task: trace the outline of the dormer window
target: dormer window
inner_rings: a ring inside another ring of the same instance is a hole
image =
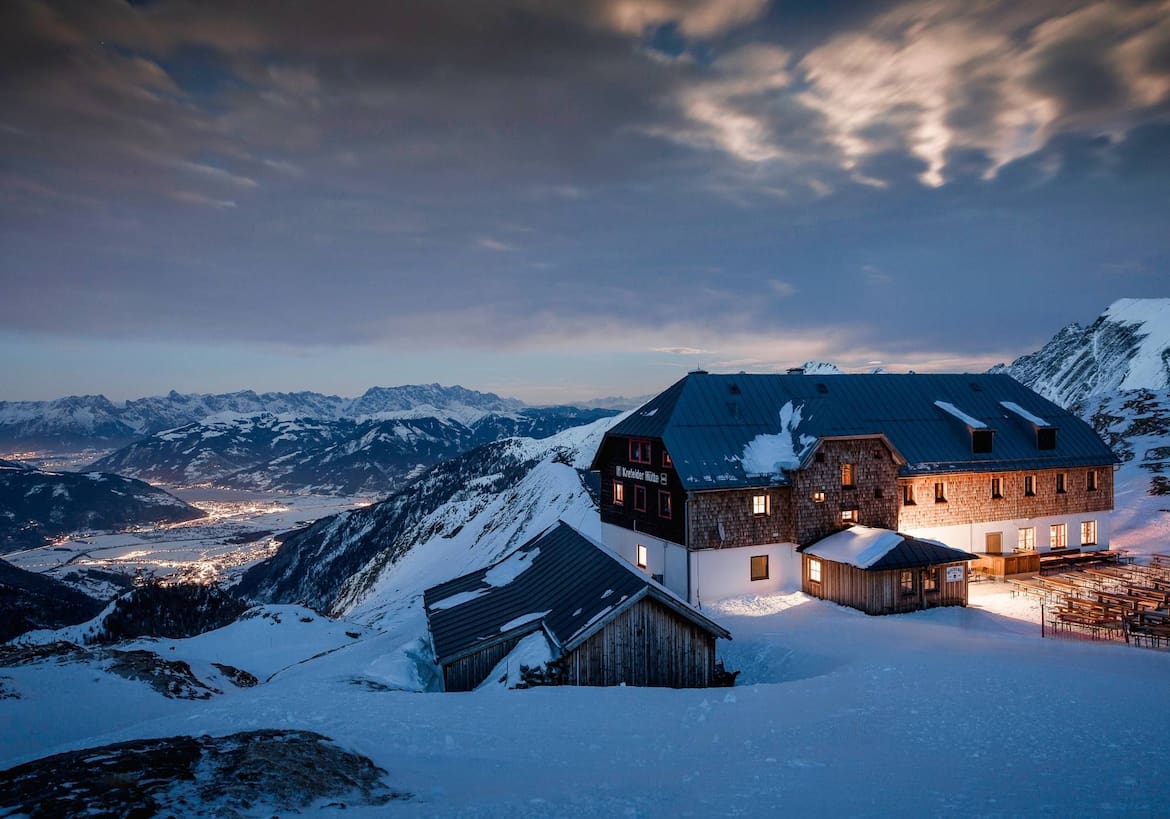
[[[972,450],[973,454],[992,453],[993,447],[994,431],[989,429],[974,429],[971,431],[972,441]]]
[[[1053,427],[1042,427],[1036,429],[1037,441],[1037,446],[1039,450],[1055,450],[1057,445],[1057,430]]]

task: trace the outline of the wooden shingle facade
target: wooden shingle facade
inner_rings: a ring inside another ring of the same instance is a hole
[[[579,685],[626,685],[705,688],[714,681],[716,639],[731,639],[724,628],[566,524],[558,523],[493,565],[426,590],[424,600],[436,662],[442,669],[445,691],[467,691],[476,688],[526,637],[543,634],[550,656],[561,667],[563,683]]]
[[[804,564],[798,550],[834,533],[858,524],[940,542],[974,555],[1069,549],[1108,549],[1115,455],[1085,422],[1003,374],[909,375],[717,375],[694,371],[615,425],[600,444],[591,467],[600,475],[602,540],[606,547],[693,604],[734,595],[802,587]]]

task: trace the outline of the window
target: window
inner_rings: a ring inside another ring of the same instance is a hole
[[[1035,530],[1032,526],[1025,528],[1020,528],[1018,532],[1017,551],[1033,551],[1035,548]]]
[[[613,503],[619,506],[624,505],[624,484],[620,481],[613,481]]]
[[[672,516],[672,497],[670,492],[665,490],[659,490],[658,495],[658,516],[669,520]]]
[[[938,591],[938,572],[937,568],[932,567],[923,570],[922,575],[922,587],[924,592],[930,593]]]
[[[825,460],[825,456],[824,452],[819,451],[814,454],[814,461],[817,463],[823,463]]]
[[[1097,545],[1097,520],[1081,521],[1081,546]]]
[[[629,444],[629,460],[634,463],[651,464],[651,446],[650,441],[642,439],[630,439]]]
[[[1086,477],[1086,487],[1087,491],[1096,491],[1098,487],[1098,474],[1097,470],[1088,470]]]
[[[1066,493],[1066,480],[1067,476],[1066,473],[1057,473],[1055,477],[1056,481],[1056,494],[1062,494]]]
[[[907,506],[912,505],[916,505],[915,496],[915,489],[913,484],[908,483],[903,485],[903,504]]]
[[[1050,549],[1062,549],[1067,547],[1067,528],[1066,524],[1061,523],[1050,525]]]
[[[934,498],[936,503],[943,503],[947,502],[946,493],[946,483],[941,481],[934,483]]]
[[[858,523],[858,510],[854,509],[849,509],[841,511],[841,520],[845,523]]]
[[[1056,449],[1056,437],[1057,430],[1054,428],[1037,428],[1037,445],[1039,450],[1052,450]]]
[[[643,569],[647,568],[648,562],[648,547],[642,544],[636,544],[636,563],[637,567]]]
[[[1035,496],[1035,477],[1032,475],[1028,475],[1024,477],[1024,495],[1027,497],[1031,497]]]
[[[914,592],[914,572],[910,570],[903,570],[899,572],[899,584],[900,590],[903,595],[912,595]]]
[[[766,554],[761,556],[752,556],[750,559],[750,567],[751,581],[765,580],[769,579],[769,558]]]
[[[989,429],[974,429],[972,432],[972,452],[976,454],[985,453],[991,453],[993,450],[993,444],[994,432]]]
[[[855,486],[855,471],[854,464],[850,463],[843,463],[841,466],[841,483],[843,488]]]
[[[826,493],[823,491],[814,491],[812,494],[812,498],[815,503],[824,503],[826,499]]]
[[[662,468],[672,468],[673,464],[671,456],[664,450],[662,454]]]
[[[634,507],[635,511],[644,512],[646,511],[646,492],[645,487],[638,485],[634,485]]]
[[[1002,478],[998,477],[991,477],[991,497],[994,499],[1003,499],[1002,490]]]
[[[810,558],[809,563],[809,578],[810,582],[820,583],[822,579],[822,565],[820,560],[816,559]]]
[[[756,494],[751,497],[752,511],[753,515],[766,515],[770,514],[770,500],[768,494]]]

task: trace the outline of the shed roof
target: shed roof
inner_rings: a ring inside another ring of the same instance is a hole
[[[565,651],[573,649],[619,614],[646,596],[654,599],[715,636],[730,639],[728,631],[642,573],[563,522],[557,523],[494,564],[424,591],[424,603],[438,662],[443,665],[504,640],[543,628],[555,645]]]
[[[902,476],[975,471],[984,472],[1116,464],[1117,457],[1086,422],[1004,374],[885,374],[845,375],[757,374],[722,375],[694,372],[675,383],[612,428],[606,436],[661,438],[684,486],[691,491],[788,484],[790,472],[808,461],[821,439],[868,436],[882,437],[894,451]],[[1059,428],[1054,449],[1039,450],[1035,425],[1028,417],[1043,419],[1047,427]],[[973,453],[971,430],[988,430],[994,435],[990,452]],[[593,469],[602,466],[595,457]]]
[[[866,571],[881,571],[921,567],[972,560],[978,556],[945,545],[936,541],[914,538],[894,531],[857,525],[825,537],[801,550],[807,555],[850,565]]]

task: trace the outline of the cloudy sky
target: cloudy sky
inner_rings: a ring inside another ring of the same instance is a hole
[[[1069,321],[1087,322],[1119,296],[1166,296],[1170,286],[1170,2],[722,0],[397,0],[390,2],[4,1],[0,18],[0,399],[32,399],[98,391],[117,399],[169,390],[310,389],[353,395],[374,384],[455,382],[539,402],[651,393],[691,368],[766,371],[820,358],[850,369],[978,370],[1034,349]]]

